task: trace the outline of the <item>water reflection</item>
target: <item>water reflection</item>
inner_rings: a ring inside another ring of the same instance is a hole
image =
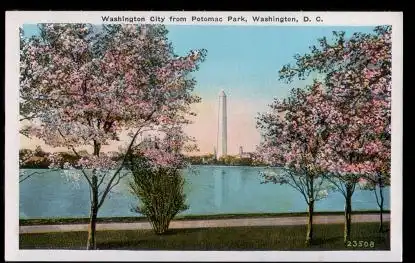
[[[215,206],[218,208],[220,208],[222,204],[222,202],[224,198],[224,178],[225,172],[223,169],[219,168],[220,169],[215,169],[214,174],[214,194]]]
[[[243,173],[241,173],[241,176],[233,176],[232,180],[232,184],[230,184],[234,187],[233,188],[236,193],[240,190],[241,186],[241,182]]]
[[[194,166],[198,173],[185,172],[186,183],[184,188],[190,208],[182,214],[205,214],[238,213],[283,212],[301,212],[306,211],[306,205],[301,195],[290,187],[286,185],[260,184],[259,172],[261,168],[255,167]],[[79,188],[75,188],[57,173],[47,173],[34,177],[20,184],[20,217],[25,218],[52,217],[87,217],[89,212],[89,190],[87,184],[82,181]],[[117,193],[112,195],[106,200],[99,213],[100,217],[121,216],[137,216],[137,214],[130,211],[131,206],[137,204],[137,199],[129,193],[126,180],[117,187]],[[353,210],[378,210],[373,192],[356,189],[353,199]],[[316,211],[342,211],[344,207],[344,199],[340,193],[333,193],[326,199],[316,204]],[[389,209],[389,189],[385,188],[385,209]]]

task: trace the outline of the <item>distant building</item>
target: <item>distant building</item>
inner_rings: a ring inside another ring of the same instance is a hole
[[[239,148],[239,158],[251,158],[253,157],[253,153],[249,152],[245,152],[244,153],[243,148],[241,145]]]
[[[224,91],[225,90],[221,90],[219,97],[218,127],[217,142],[217,151],[218,151],[216,155],[218,159],[227,155],[227,104],[226,95]]]
[[[216,161],[217,159],[217,151],[215,146],[213,150],[213,156],[215,157],[213,157]]]

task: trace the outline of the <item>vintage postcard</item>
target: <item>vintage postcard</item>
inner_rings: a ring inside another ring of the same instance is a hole
[[[402,62],[403,14],[395,12],[37,12],[6,11],[6,77],[5,242],[6,260],[183,261],[381,261],[402,261]]]

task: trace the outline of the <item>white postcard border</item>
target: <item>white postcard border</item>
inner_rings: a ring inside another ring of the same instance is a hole
[[[71,260],[96,261],[148,261],[152,260],[163,261],[216,261],[220,260],[247,261],[341,261],[346,260],[351,261],[401,261],[402,257],[402,119],[403,111],[402,104],[403,82],[403,13],[399,12],[157,12],[141,12],[77,11],[7,11],[6,16],[6,50],[5,111],[5,203],[5,260],[35,261],[67,261]],[[185,251],[82,251],[60,250],[19,250],[19,183],[15,176],[18,172],[19,166],[18,155],[19,147],[18,118],[19,106],[18,102],[19,96],[19,27],[24,24],[37,23],[86,23],[103,24],[102,16],[145,17],[147,23],[161,23],[157,21],[150,21],[151,16],[166,16],[164,24],[209,25],[224,25],[245,26],[250,25],[265,26],[345,26],[392,25],[392,136],[392,156],[391,203],[391,251],[256,251]],[[213,22],[168,22],[170,16],[196,17],[225,17],[232,16],[237,17],[241,16],[246,17],[246,21],[217,23]],[[264,16],[287,17],[296,17],[299,22],[275,23],[253,23],[252,16]],[[312,22],[304,22],[303,16],[311,18]],[[317,21],[318,16],[321,21]]]

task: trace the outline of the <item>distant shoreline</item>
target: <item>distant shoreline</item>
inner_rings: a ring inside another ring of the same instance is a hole
[[[264,168],[270,168],[269,166],[259,165],[235,165],[217,164],[191,164],[190,167],[201,166],[205,167],[205,166],[224,167],[247,167]],[[19,167],[20,170],[26,169],[27,170],[52,170],[54,169],[42,167]],[[270,167],[273,168],[282,168],[279,166],[275,166],[277,167]]]
[[[186,156],[184,157],[184,161],[192,165],[209,166],[215,166],[219,165],[224,166],[241,166],[258,167],[267,166],[267,164],[261,161],[257,160],[251,155],[247,157],[242,155],[229,155],[223,156],[219,158],[215,158],[214,154],[204,154],[206,155]],[[21,169],[46,169],[50,166],[50,161],[47,156],[51,154],[40,149],[35,152],[29,149],[20,149],[19,156],[24,159],[23,156],[29,154],[33,154],[35,155],[26,160],[20,168]],[[69,152],[61,152],[57,154],[59,154],[62,159],[60,164],[61,168],[65,162],[74,165],[78,162],[80,157]],[[115,156],[111,157],[114,161],[120,161],[121,156]]]

